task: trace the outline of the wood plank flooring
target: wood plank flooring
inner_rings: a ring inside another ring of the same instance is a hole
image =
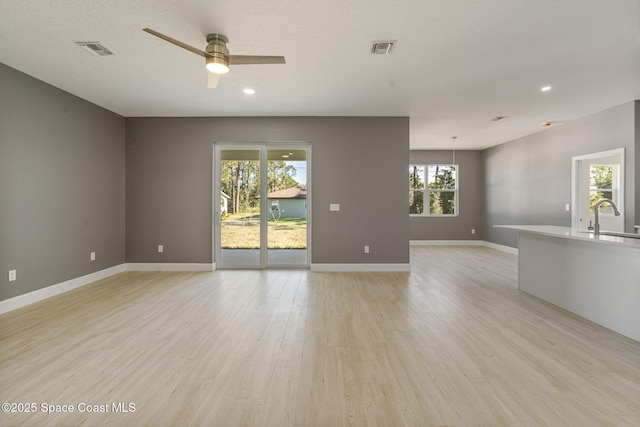
[[[412,273],[321,273],[305,271],[220,271],[205,273],[126,272],[36,304],[0,316],[0,394],[2,402],[36,403],[36,413],[0,413],[0,425],[56,426],[470,426],[640,426],[640,344],[573,315],[517,290],[517,257],[483,247],[414,247],[411,251]],[[45,414],[41,404],[74,406],[74,413]],[[84,403],[109,412],[80,412]],[[119,404],[129,412],[116,412]]]

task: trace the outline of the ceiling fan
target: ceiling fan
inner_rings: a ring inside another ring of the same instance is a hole
[[[285,60],[284,56],[267,56],[245,55],[230,55],[227,46],[228,40],[225,36],[218,34],[211,34],[207,35],[207,45],[204,51],[163,34],[149,28],[144,28],[143,31],[204,57],[206,60],[206,67],[209,72],[208,84],[207,88],[216,88],[220,75],[227,73],[230,65],[271,64],[284,64]]]

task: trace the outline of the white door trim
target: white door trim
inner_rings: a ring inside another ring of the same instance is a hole
[[[580,224],[580,211],[579,207],[580,181],[580,162],[584,160],[590,160],[618,155],[620,156],[620,164],[619,193],[621,202],[619,208],[623,216],[625,215],[625,191],[624,187],[625,177],[625,148],[621,148],[572,157],[572,193],[571,198],[572,202],[571,226],[574,228],[586,228],[586,225]],[[622,222],[624,223],[624,218]]]

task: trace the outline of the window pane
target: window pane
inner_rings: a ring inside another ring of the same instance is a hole
[[[425,184],[424,165],[410,165],[409,170],[409,189],[425,189]]]
[[[428,187],[431,189],[456,189],[456,182],[457,176],[455,166],[451,165],[428,165]]]
[[[456,215],[455,202],[455,191],[442,191],[436,190],[429,192],[429,199],[430,207],[429,213],[433,215]]]
[[[613,189],[613,165],[592,165],[590,168],[590,185],[592,189]]]
[[[590,166],[590,212],[594,213],[594,206],[600,199],[607,198],[613,200],[617,205],[619,202],[618,197],[617,180],[619,164],[595,164]],[[608,204],[603,204],[600,209],[600,213],[607,214],[613,214],[613,208]]]
[[[409,196],[409,208],[410,214],[420,214],[424,213],[424,191],[410,191]]]

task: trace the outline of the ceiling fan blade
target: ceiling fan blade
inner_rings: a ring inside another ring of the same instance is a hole
[[[208,53],[204,51],[184,43],[171,37],[165,35],[149,28],[143,28],[143,31],[153,35],[171,43],[197,54],[206,58],[213,56]]]
[[[209,89],[216,88],[220,77],[220,74],[212,73],[213,72],[208,72],[208,82],[207,86]]]
[[[228,55],[230,65],[239,65],[262,64],[284,64],[285,60],[284,56],[267,56],[245,55]]]

